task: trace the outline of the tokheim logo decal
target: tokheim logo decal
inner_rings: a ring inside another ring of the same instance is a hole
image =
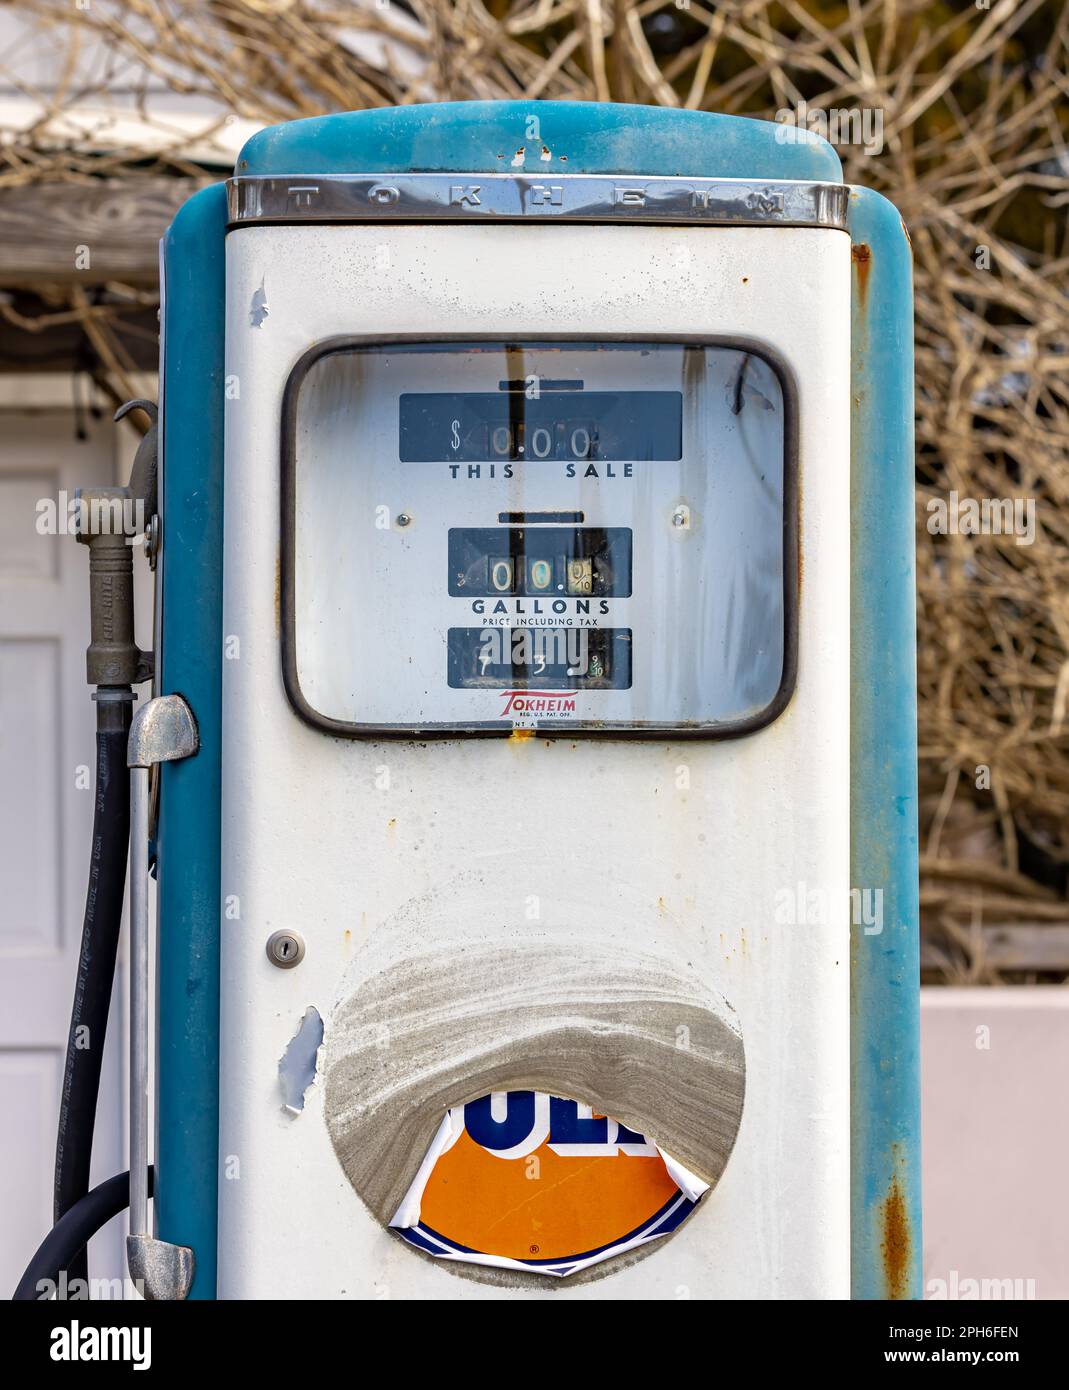
[[[528,717],[561,718],[574,715],[576,711],[576,703],[574,694],[569,693],[529,690],[507,690],[501,693],[505,703],[500,717],[505,718],[516,715]]]
[[[448,1111],[410,1190],[390,1224],[416,1248],[440,1258],[561,1277],[671,1233],[688,1217],[709,1187],[643,1136],[575,1101],[530,1091],[495,1093]]]

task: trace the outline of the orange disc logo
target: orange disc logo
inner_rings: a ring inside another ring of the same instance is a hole
[[[641,1135],[577,1102],[527,1090],[489,1095],[447,1114],[415,1182],[392,1224],[413,1245],[439,1257],[525,1269],[560,1277],[671,1232],[692,1212],[707,1186],[665,1156]]]

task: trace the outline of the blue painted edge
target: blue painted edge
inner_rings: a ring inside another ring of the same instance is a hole
[[[239,153],[235,173],[252,176],[401,172],[460,172],[628,174],[669,176],[740,177],[841,182],[841,163],[834,147],[814,134],[751,118],[691,110],[610,103],[538,101],[475,101],[374,109],[309,118],[267,128],[252,136]]]
[[[852,252],[851,815],[851,885],[860,890],[882,889],[883,932],[871,935],[853,925],[851,970],[852,1296],[860,1300],[921,1297],[919,990],[919,936],[912,260],[908,236],[895,206],[870,189],[853,188],[849,202]]]
[[[220,814],[224,349],[226,196],[221,184],[197,192],[180,210],[164,238],[165,310],[163,394],[162,692],[184,695],[197,719],[200,747],[193,759],[162,765],[158,837],[158,1109],[155,1206],[160,1239],[193,1247],[196,1263],[191,1299],[215,1297],[218,1157]]]

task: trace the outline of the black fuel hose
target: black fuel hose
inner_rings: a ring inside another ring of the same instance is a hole
[[[98,1096],[122,914],[128,850],[130,807],[127,749],[133,696],[129,686],[100,688],[95,697],[97,712],[95,801],[91,857],[81,943],[64,1072],[57,1138],[54,1189],[54,1219],[59,1224],[89,1193],[90,1166]],[[67,1272],[68,1281],[88,1278],[88,1263],[84,1240],[73,1253]]]
[[[38,1249],[22,1277],[13,1296],[13,1301],[35,1301],[50,1297],[54,1290],[57,1294],[62,1290],[61,1271],[68,1270],[67,1286],[73,1278],[71,1271],[79,1255],[84,1252],[88,1242],[105,1224],[129,1206],[129,1172],[125,1172],[107,1180],[91,1190],[69,1209],[50,1231]],[[150,1164],[147,1171],[149,1197],[153,1195],[154,1169]]]

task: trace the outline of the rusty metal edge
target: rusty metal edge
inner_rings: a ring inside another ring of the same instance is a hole
[[[882,932],[866,935],[863,925],[853,927],[851,958],[851,1151],[852,1296],[857,1299],[905,1299],[921,1297],[918,828],[917,823],[915,549],[912,260],[908,236],[896,208],[876,192],[854,186],[850,199],[852,258],[851,501],[851,885],[862,890],[882,890]]]
[[[218,183],[195,194],[178,213],[163,242],[164,335],[161,368],[161,510],[163,529],[160,569],[163,635],[159,644],[160,690],[180,693],[196,715],[198,756],[161,765],[157,838],[158,908],[157,977],[156,1218],[160,1240],[196,1252],[190,1300],[214,1299],[216,1292],[218,1157],[221,750],[223,419],[226,189]]]

